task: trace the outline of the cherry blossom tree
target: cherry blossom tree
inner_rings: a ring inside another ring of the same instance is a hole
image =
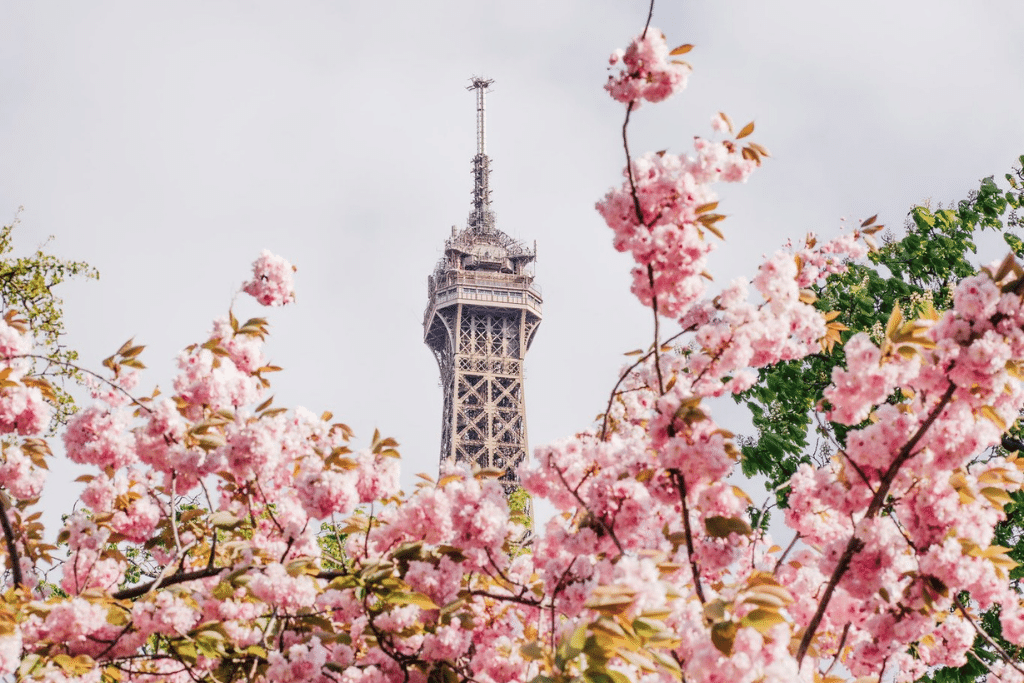
[[[395,441],[375,434],[368,448],[354,449],[351,430],[328,415],[274,407],[266,397],[265,318],[215,320],[207,340],[182,351],[171,397],[139,392],[141,347],[128,343],[104,363],[109,374],[92,385],[93,403],[71,418],[63,438],[69,459],[95,468],[61,533],[68,557],[44,542],[36,508],[48,461],[46,383],[30,373],[31,343],[14,313],[0,323],[0,426],[4,436],[0,508],[9,573],[0,608],[0,674],[10,679],[56,681],[302,681],[359,683],[755,681],[913,680],[935,666],[962,664],[978,630],[978,614],[996,605],[1005,641],[1024,645],[1024,613],[1007,574],[1014,564],[993,536],[1024,468],[1013,454],[974,463],[974,456],[997,443],[1024,404],[1024,271],[1011,256],[960,282],[948,310],[892,311],[879,341],[859,333],[845,342],[846,367],[836,367],[815,412],[847,429],[844,449],[818,470],[802,465],[792,475],[786,521],[799,539],[784,550],[750,525],[747,495],[725,480],[740,456],[733,434],[715,422],[707,399],[750,390],[760,369],[834,350],[844,326],[835,312],[819,310],[812,288],[867,255],[873,224],[827,240],[813,237],[769,255],[753,277],[709,291],[707,268],[722,230],[715,184],[745,181],[769,153],[721,113],[711,118],[718,139],[696,138],[692,153],[630,154],[628,120],[643,102],[659,102],[682,89],[691,70],[649,19],[641,34],[612,58],[608,92],[624,106],[625,179],[597,204],[618,248],[633,257],[633,294],[652,312],[652,339],[615,381],[600,421],[572,437],[537,449],[533,464],[519,473],[525,490],[557,510],[523,547],[524,522],[511,513],[494,472],[455,469],[401,493]],[[268,306],[294,299],[291,264],[265,251],[242,289]],[[1022,667],[1006,650],[990,667],[991,680],[1022,681]],[[149,553],[140,574],[129,576],[129,554]],[[56,562],[58,588],[40,580],[42,570]]]

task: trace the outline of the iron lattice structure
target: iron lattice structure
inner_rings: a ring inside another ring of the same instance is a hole
[[[473,160],[474,189],[472,209],[465,229],[452,228],[451,236],[445,243],[444,253],[428,280],[428,304],[424,318],[425,341],[437,358],[443,391],[443,408],[440,465],[459,463],[501,469],[506,493],[511,493],[518,484],[516,470],[528,454],[524,386],[524,360],[541,320],[542,297],[530,268],[536,257],[536,245],[532,250],[496,228],[490,204],[489,175],[490,161],[485,151],[484,126],[484,97],[492,81],[475,77],[468,89],[477,91],[477,153]]]

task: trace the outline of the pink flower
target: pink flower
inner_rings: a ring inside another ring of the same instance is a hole
[[[13,674],[17,669],[21,662],[22,648],[22,638],[20,630],[16,627],[12,627],[11,634],[0,636],[0,676],[7,676]]]
[[[622,63],[622,71],[616,76],[610,75],[605,87],[615,100],[625,103],[633,101],[638,105],[641,99],[658,102],[685,88],[687,78],[692,69],[687,64],[670,59],[670,52],[663,34],[652,27],[647,29],[646,35],[635,38],[626,51],[616,50],[608,60],[612,66]]]
[[[135,627],[147,635],[157,633],[170,636],[186,634],[199,620],[200,614],[188,604],[185,599],[167,591],[158,593],[150,599],[138,602],[132,607],[132,616]]]
[[[48,632],[47,637],[54,642],[67,642],[72,643],[84,641],[88,636],[101,629],[107,625],[107,610],[103,604],[91,602],[78,597],[74,597],[55,605],[45,619],[44,626]]]
[[[30,352],[32,348],[32,342],[30,337],[19,332],[8,324],[5,320],[0,319],[0,358],[4,359],[8,359],[25,354]]]
[[[4,463],[0,463],[0,484],[17,498],[26,499],[37,498],[40,494],[46,479],[46,470],[35,466],[29,457],[19,448],[13,445],[3,450]]]
[[[989,317],[994,314],[999,303],[1001,293],[999,287],[985,274],[980,274],[963,279],[954,292],[954,304],[957,312],[962,316],[970,320],[977,320]]]
[[[293,281],[292,274],[295,269],[288,261],[281,257],[273,254],[267,250],[263,250],[258,258],[253,264],[253,279],[243,284],[243,291],[253,296],[261,304],[267,306],[280,306],[294,301]]]
[[[315,581],[308,575],[304,574],[294,577],[290,576],[283,565],[275,563],[266,566],[262,573],[256,573],[249,585],[249,589],[254,596],[272,606],[277,607],[288,613],[295,613],[303,607],[314,605],[318,590]]]
[[[111,467],[115,469],[126,467],[137,460],[134,435],[128,431],[128,415],[120,410],[113,410],[94,404],[78,412],[69,420],[67,430],[64,435],[64,441],[68,456],[73,462],[95,465],[101,468]]]
[[[279,652],[271,652],[268,656],[269,665],[265,679],[279,683],[302,683],[310,681],[332,680],[320,675],[322,669],[326,663],[328,652],[323,646],[319,638],[314,636],[308,643],[297,643],[289,647],[286,652],[287,658]]]
[[[38,388],[20,385],[4,388],[0,394],[0,433],[11,433],[16,432],[23,436],[38,434],[45,429],[49,421],[49,408]]]

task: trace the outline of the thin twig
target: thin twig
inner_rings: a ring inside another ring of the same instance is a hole
[[[880,510],[884,503],[889,490],[900,468],[914,453],[914,449],[927,431],[938,418],[941,413],[951,400],[957,387],[954,383],[950,381],[949,386],[933,410],[919,428],[912,438],[903,446],[891,465],[882,478],[878,489],[873,498],[864,517],[872,517]]]
[[[906,531],[900,522],[895,512],[891,512],[886,516],[893,521],[894,525],[905,540],[910,548],[912,548],[916,553],[920,552],[918,548],[908,535]]]
[[[543,603],[541,600],[512,595],[499,595],[480,589],[471,589],[465,592],[471,595],[489,598],[502,601],[512,602],[538,608],[542,607]]]
[[[493,556],[489,548],[485,548],[485,553],[501,580],[505,582],[507,586],[502,586],[507,590],[509,590],[508,586],[516,586],[518,585],[508,577],[500,568],[495,561]],[[493,574],[490,578],[494,579]],[[521,585],[517,587],[521,587]]]
[[[845,450],[841,449],[838,452],[843,455],[846,460],[850,463],[868,488],[875,494],[876,492],[869,479],[861,468],[849,455]]]
[[[649,11],[643,32],[641,38],[645,38],[648,29],[653,15],[654,5],[654,0],[651,0],[649,7]]]
[[[782,563],[789,553],[795,546],[798,541],[801,537],[801,533],[797,532],[792,540],[779,558],[773,570],[773,576],[777,573]]]
[[[619,394],[618,389],[622,382],[639,366],[654,354],[658,352],[658,349],[654,349],[642,356],[625,370],[623,372],[614,386],[610,394],[603,420],[600,440],[604,441],[606,437],[609,417],[614,399]],[[665,344],[670,343],[690,331],[692,331],[692,327],[681,331],[665,340]]]
[[[285,531],[282,525],[278,521],[273,512],[272,505],[262,488],[262,487],[258,478],[254,478],[253,480],[264,504],[264,509],[273,523],[281,534],[284,535]]]
[[[631,156],[629,148],[627,131],[631,113],[634,108],[635,101],[631,101],[627,106],[626,114],[622,128],[622,137],[626,158],[626,163],[627,177],[630,185],[634,208],[638,223],[641,225],[645,225],[642,208],[639,200],[634,178],[633,174]]]
[[[639,198],[633,173],[631,157],[628,140],[628,126],[631,114],[637,101],[633,100],[628,104],[622,128],[622,136],[623,146],[626,158],[626,169],[635,213],[639,224],[646,225],[641,204]],[[654,284],[654,265],[648,264],[647,268],[652,297],[651,307],[653,311],[655,323],[654,345],[655,365],[659,383],[659,394],[664,394],[664,387],[660,365],[659,322],[659,309]],[[653,12],[654,0],[651,1],[647,25]],[[647,29],[645,25],[644,37]]]
[[[966,609],[960,600],[959,595],[954,595],[954,602],[956,606],[961,613],[973,627],[976,631],[1003,659],[1008,665],[1019,673],[1024,674],[1024,670],[1017,666],[1014,662],[1014,658],[1007,653],[1001,646],[992,639],[990,635],[981,628],[968,613]]]
[[[590,513],[592,519],[594,519],[610,537],[618,549],[620,554],[625,554],[623,547],[615,534],[613,529],[609,524],[599,517],[590,512],[589,508],[579,495],[577,490],[570,487],[564,476],[564,472],[554,465],[554,468],[566,489],[571,493],[579,505],[585,510]]]
[[[851,626],[848,622],[844,627],[839,643],[837,647],[835,657],[827,669],[822,675],[822,677],[826,677],[840,660],[840,655],[847,639]]]
[[[210,553],[208,561],[207,568],[212,568],[215,562],[218,533],[216,527],[212,531],[212,536]],[[200,478],[199,483],[206,498],[208,507],[206,508],[211,511],[214,509],[210,495],[204,482]],[[173,492],[173,483],[172,485],[172,494]]]
[[[147,406],[126,390],[114,382],[93,371],[70,362],[51,358],[37,354],[32,354],[19,354],[3,358],[3,360],[10,360],[20,358],[28,358],[42,360],[76,371],[87,374],[106,384],[127,397],[131,402],[149,413],[153,413],[152,409]]]
[[[368,543],[369,545],[369,536],[372,530],[374,514],[374,505],[375,501],[371,501],[370,506],[370,511],[368,516],[367,529],[364,539],[364,558],[369,558]]]

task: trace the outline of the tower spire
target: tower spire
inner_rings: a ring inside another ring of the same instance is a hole
[[[473,195],[473,208],[470,214],[468,227],[477,229],[486,232],[494,231],[494,215],[490,208],[489,171],[489,158],[486,154],[485,145],[485,96],[494,80],[474,76],[466,90],[475,90],[477,97],[477,149],[473,161],[474,186]]]

